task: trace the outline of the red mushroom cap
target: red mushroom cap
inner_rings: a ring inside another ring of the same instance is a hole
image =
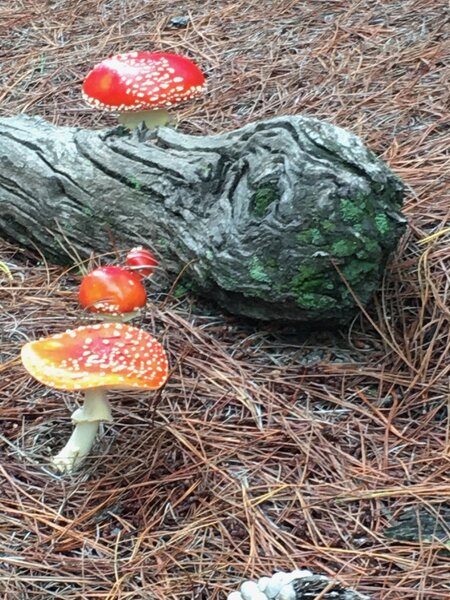
[[[104,266],[96,269],[84,276],[81,282],[79,290],[79,304],[92,312],[113,314],[131,312],[145,306],[147,297],[145,289],[141,282],[141,276],[133,272],[118,266]]]
[[[199,68],[188,58],[173,54],[160,52],[156,53],[142,51],[124,53],[113,56],[96,65],[89,73],[84,81],[82,91],[83,97],[87,103],[95,107],[111,111],[142,111],[147,109],[166,108],[196,97],[205,89],[205,79]]]
[[[140,246],[130,250],[127,254],[125,260],[125,264],[130,267],[134,267],[137,273],[146,276],[151,275],[158,264],[157,259],[151,251]]]
[[[157,389],[166,382],[168,374],[168,364],[166,354],[161,344],[150,334],[140,329],[121,323],[101,323],[78,328],[25,344],[22,349],[21,356],[24,367],[34,378],[43,384],[59,390],[82,390],[99,387],[112,388],[134,388]]]

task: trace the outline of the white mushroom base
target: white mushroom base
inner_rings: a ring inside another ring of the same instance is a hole
[[[291,572],[277,572],[271,577],[261,577],[257,582],[251,581],[244,581],[241,586],[239,591],[235,591],[228,594],[227,600],[301,600],[303,594],[297,592],[293,583],[299,579],[310,578],[315,582],[322,582],[331,583],[328,577],[320,575],[314,575],[309,570],[301,569],[297,569]],[[354,600],[369,600],[369,598],[353,591],[344,592],[344,595],[338,592],[334,593],[329,591],[333,598],[346,600],[346,598]],[[326,593],[324,598],[330,598]]]
[[[78,466],[90,452],[95,441],[100,422],[105,421],[112,422],[112,417],[111,410],[108,402],[106,398],[106,391],[102,387],[85,391],[85,400],[83,406],[77,409],[72,415],[72,421],[76,425],[69,439],[66,444],[62,449],[52,460],[52,466],[58,471],[62,473],[69,472]]]

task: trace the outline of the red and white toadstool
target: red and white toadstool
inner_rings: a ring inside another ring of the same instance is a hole
[[[83,277],[79,290],[79,302],[82,307],[97,314],[102,320],[127,321],[136,316],[138,310],[145,306],[147,298],[146,291],[141,281],[142,277],[139,274],[119,266],[110,265],[97,268]]]
[[[205,78],[200,69],[188,58],[174,54],[161,52],[135,51],[115,55],[96,65],[89,73],[83,83],[82,92],[84,100],[90,105],[96,108],[120,113],[119,122],[131,129],[143,121],[149,129],[169,122],[167,108],[193,98],[201,94],[205,88]]]
[[[78,390],[85,392],[84,405],[73,413],[72,418],[75,428],[67,443],[52,461],[57,470],[64,472],[69,471],[80,464],[85,456],[89,453],[93,444],[101,421],[112,421],[111,409],[105,395],[108,389],[158,389],[166,382],[168,375],[168,362],[164,348],[153,336],[143,330],[120,323],[102,323],[81,327],[28,343],[22,348],[21,356],[24,367],[34,378],[43,384],[56,389],[69,391]]]
[[[127,254],[125,260],[125,265],[130,268],[135,272],[143,276],[151,276],[158,264],[157,259],[151,251],[141,246],[139,246],[130,250]]]

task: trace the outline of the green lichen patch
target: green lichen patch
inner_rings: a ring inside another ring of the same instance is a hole
[[[213,171],[213,166],[210,162],[206,162],[200,164],[197,171],[200,177],[205,181],[209,180],[210,177]]]
[[[353,194],[353,198],[356,203],[361,206],[370,198],[370,194],[367,193],[362,190],[358,190]]]
[[[335,286],[329,275],[316,266],[306,264],[299,267],[295,276],[289,281],[289,289],[293,294],[298,305],[306,309],[311,309],[320,310],[328,308],[333,308],[336,304],[336,300],[325,292],[331,292]]]
[[[321,225],[324,232],[331,233],[335,232],[336,230],[336,224],[333,222],[329,220],[324,220]]]
[[[299,242],[307,244],[317,245],[321,245],[325,243],[325,240],[319,228],[310,228],[302,231],[296,234],[296,238]]]
[[[305,292],[323,290],[331,283],[325,280],[322,271],[314,265],[308,265],[306,264],[299,267],[295,276],[291,279],[290,284],[291,288],[297,296],[301,292]]]
[[[250,259],[249,268],[249,273],[251,278],[257,282],[270,283],[271,279],[267,271],[267,267],[265,267],[263,263],[259,257],[254,256]]]
[[[367,236],[361,236],[360,240],[363,245],[363,247],[356,252],[356,256],[361,259],[368,257],[376,258],[376,257],[380,256],[381,250],[380,244],[375,240]]]
[[[340,210],[342,218],[345,222],[354,223],[358,223],[363,219],[365,214],[366,204],[364,200],[357,202],[347,198],[340,199]]]
[[[377,264],[367,261],[361,261],[355,260],[350,262],[342,268],[342,273],[347,282],[352,286],[360,283],[368,278],[369,275],[378,276],[378,269]]]
[[[137,191],[140,191],[142,188],[142,182],[138,180],[138,178],[134,176],[130,176],[128,179],[128,184]]]
[[[319,311],[322,310],[327,310],[335,308],[337,306],[337,302],[335,298],[328,296],[315,293],[306,292],[298,295],[296,300],[298,305],[306,309]]]
[[[340,239],[333,243],[331,248],[332,254],[336,257],[343,257],[350,256],[356,253],[359,246],[356,240],[348,239]]]
[[[260,218],[264,217],[272,203],[279,200],[279,195],[278,184],[275,182],[268,182],[256,189],[251,201],[251,211],[256,217]]]
[[[82,211],[84,215],[85,216],[89,219],[93,217],[94,217],[94,210],[89,206],[83,206]]]
[[[391,228],[391,225],[389,221],[387,216],[383,213],[379,213],[375,215],[375,224],[378,231],[382,236],[386,235],[390,232]]]

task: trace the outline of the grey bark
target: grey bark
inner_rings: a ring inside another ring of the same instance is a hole
[[[313,576],[309,577],[304,577],[294,581],[293,586],[295,593],[295,600],[315,600],[320,597],[323,600],[370,600],[369,596],[363,595],[353,590],[346,588],[337,582],[333,583],[326,577]]]
[[[0,233],[27,246],[34,244],[53,260],[69,262],[64,248],[69,244],[84,258],[90,253],[110,250],[109,231],[122,249],[146,242],[159,252],[167,268],[174,273],[190,262],[185,283],[236,314],[265,319],[335,325],[348,321],[357,311],[353,294],[365,305],[378,287],[389,255],[395,248],[406,224],[401,212],[402,183],[357,137],[333,125],[302,116],[282,117],[253,124],[222,135],[194,137],[166,128],[129,135],[120,129],[95,131],[53,126],[40,119],[20,116],[0,121]]]
[[[450,505],[445,504],[430,506],[418,506],[407,509],[398,517],[397,521],[384,530],[384,536],[402,541],[425,542],[434,543],[439,541],[448,544],[450,541]]]

